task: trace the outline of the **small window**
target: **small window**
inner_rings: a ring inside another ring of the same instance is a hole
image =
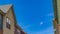
[[[20,30],[18,28],[17,30],[18,34],[20,34]]]
[[[1,13],[0,16],[0,31],[3,27],[3,17]]]
[[[9,30],[10,28],[10,19],[8,17],[6,20],[6,26]]]

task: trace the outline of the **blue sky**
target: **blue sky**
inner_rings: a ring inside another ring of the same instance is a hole
[[[54,14],[53,7],[52,0],[0,0],[0,5],[5,4],[13,4],[14,5],[14,9],[16,17],[17,22],[20,27],[26,32],[28,33],[26,34],[54,34],[53,25],[52,19],[54,18]]]

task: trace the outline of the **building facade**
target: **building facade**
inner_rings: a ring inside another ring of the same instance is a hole
[[[21,31],[21,28],[20,27],[18,29],[17,22],[16,22],[15,14],[14,13],[13,7],[12,4],[8,4],[8,5],[2,5],[0,6],[0,34],[15,34],[16,32],[17,34],[21,34],[20,30]],[[17,28],[17,31],[16,31],[16,28]],[[19,32],[20,32],[20,33]]]
[[[60,0],[53,0],[53,4],[54,10],[54,18],[53,22],[54,26],[54,34],[60,34]]]
[[[15,25],[15,33],[13,34],[27,34],[23,31],[22,30],[18,25]]]

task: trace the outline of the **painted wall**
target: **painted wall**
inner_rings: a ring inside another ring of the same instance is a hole
[[[57,12],[58,16],[58,21],[60,25],[60,0],[57,0],[57,10],[58,14]]]
[[[4,21],[3,19],[3,34],[14,34],[15,26],[14,28],[14,23],[15,23],[13,14],[12,9],[11,7],[7,14],[3,17]],[[11,21],[10,26],[11,24],[11,29],[8,29],[6,26],[6,17],[8,17]]]

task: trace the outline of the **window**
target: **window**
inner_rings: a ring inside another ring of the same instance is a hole
[[[3,17],[1,13],[0,15],[0,29],[2,29],[3,25]]]
[[[18,34],[20,34],[20,30],[18,28],[17,30]]]
[[[10,19],[8,18],[6,18],[6,26],[9,30],[10,28]]]

